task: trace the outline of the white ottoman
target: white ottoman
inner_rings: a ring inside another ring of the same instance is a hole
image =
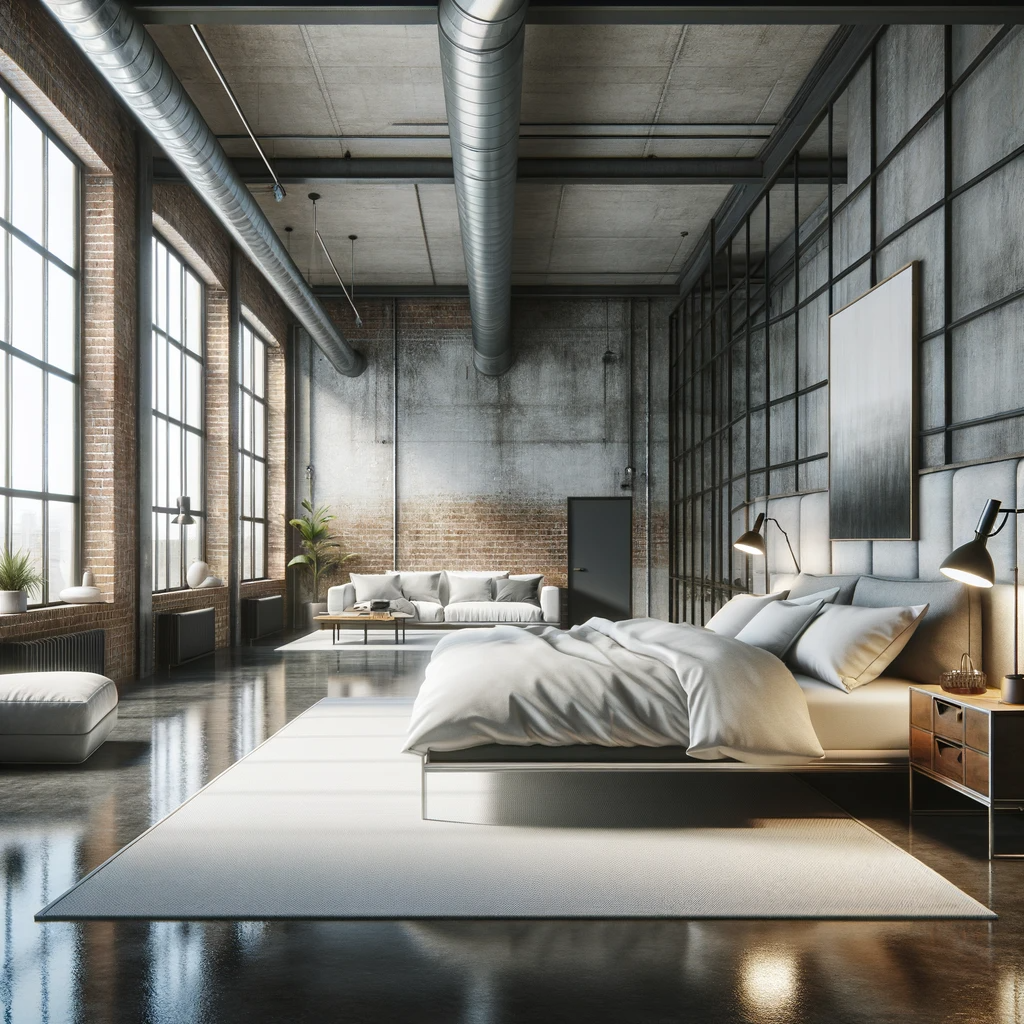
[[[118,697],[115,685],[109,678],[93,673],[52,671],[0,675],[0,762],[41,763],[78,763],[84,761],[104,741],[116,722]]]

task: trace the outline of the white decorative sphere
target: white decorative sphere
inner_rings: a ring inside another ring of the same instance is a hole
[[[210,567],[206,561],[196,560],[188,568],[186,572],[186,580],[190,588],[194,589],[199,588],[202,583],[210,574]]]

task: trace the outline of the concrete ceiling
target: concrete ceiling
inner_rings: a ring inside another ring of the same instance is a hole
[[[755,157],[835,30],[832,26],[767,26],[535,25],[527,26],[520,154],[524,157]],[[436,29],[429,25],[209,25],[201,30],[269,156],[450,157]],[[540,285],[601,284],[670,285],[729,188],[724,185],[519,184],[513,283]],[[356,234],[357,285],[462,285],[465,277],[453,186],[446,185],[332,183],[319,184],[318,224],[347,282],[351,272],[349,234]],[[187,26],[151,25],[150,30],[216,134],[240,136],[243,126]],[[308,186],[290,185],[285,201],[276,204],[268,187],[252,186],[257,199],[314,284],[334,284],[333,274],[313,238]],[[248,138],[227,138],[224,147],[233,156],[256,155]]]

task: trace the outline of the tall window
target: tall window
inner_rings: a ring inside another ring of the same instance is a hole
[[[240,335],[240,364],[241,371],[239,413],[240,417],[239,445],[240,487],[240,522],[242,563],[241,578],[247,581],[266,577],[267,498],[266,425],[266,341],[243,320]]]
[[[79,569],[79,397],[78,374],[80,278],[79,240],[80,170],[75,161],[0,80],[0,542],[31,553],[48,582],[33,603],[46,603],[72,582]]]
[[[153,348],[152,352],[153,426],[153,587],[156,592],[184,587],[187,564],[202,556],[204,547],[205,508],[204,491],[204,289],[201,281],[160,237],[155,237],[153,248]],[[192,525],[181,525],[171,522],[178,515],[177,498],[187,496],[191,502]]]

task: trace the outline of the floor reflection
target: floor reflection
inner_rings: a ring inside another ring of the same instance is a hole
[[[915,831],[915,853],[979,899],[992,898],[999,922],[627,921],[538,921],[119,923],[35,924],[36,911],[322,697],[411,696],[420,683],[426,652],[281,654],[256,646],[191,666],[124,692],[116,734],[82,767],[0,767],[0,900],[3,906],[0,966],[2,1024],[160,1022],[312,1022],[505,1024],[509,1022],[583,1021],[628,1024],[683,1021],[764,1024],[906,1021],[1024,1022],[1024,957],[1021,953],[1024,863],[979,861],[971,824],[937,823]],[[870,822],[899,843],[908,839],[897,793],[890,816]],[[877,796],[867,793],[867,806],[879,807]]]

